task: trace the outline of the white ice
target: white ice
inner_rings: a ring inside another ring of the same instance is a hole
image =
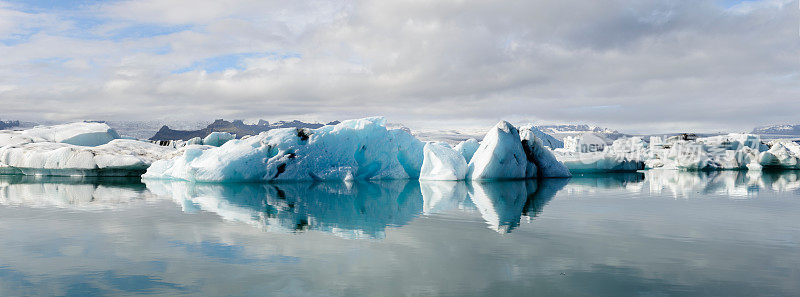
[[[25,131],[3,131],[0,135],[0,173],[7,174],[48,175],[114,176],[125,175],[140,175],[156,160],[174,157],[177,151],[171,148],[161,147],[152,143],[129,139],[120,139],[118,133],[103,123],[73,123],[53,126],[39,126]]]
[[[52,142],[63,143],[81,146],[96,146],[105,144],[115,139],[120,138],[119,134],[105,123],[84,122],[66,124],[49,126],[38,126],[21,132],[19,136],[29,138],[34,142]]]
[[[528,164],[526,157],[517,128],[505,121],[502,121],[489,130],[469,163],[468,170],[468,178],[474,180],[499,179],[520,179],[526,177],[526,168]]]
[[[470,162],[474,154],[477,150],[481,144],[475,139],[471,138],[457,144],[454,149],[460,153],[461,153],[467,163]]]
[[[212,132],[208,135],[202,140],[202,144],[212,146],[218,147],[230,140],[235,139],[236,135],[226,132],[218,132],[214,131],[216,132]]]
[[[420,180],[462,180],[466,178],[467,170],[467,163],[462,154],[458,152],[445,143],[429,142],[424,147],[424,158],[420,175]]]

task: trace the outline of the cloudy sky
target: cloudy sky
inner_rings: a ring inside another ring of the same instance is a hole
[[[213,1],[175,0],[111,1],[0,1],[0,119],[64,121],[87,119],[125,120],[243,118],[330,120],[377,115],[415,127],[485,126],[500,119],[541,123],[586,123],[607,126],[629,132],[748,130],[757,125],[775,123],[800,123],[800,11],[796,0],[734,1],[730,0],[484,1],[279,1],[245,0]]]

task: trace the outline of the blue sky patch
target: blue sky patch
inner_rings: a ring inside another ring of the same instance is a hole
[[[203,70],[210,73],[218,72],[222,72],[229,69],[244,70],[246,66],[244,60],[252,58],[268,58],[276,60],[280,60],[292,58],[299,58],[302,56],[298,53],[259,52],[251,52],[247,53],[239,53],[222,55],[209,58],[193,63],[191,66],[172,71],[176,74],[199,70]]]

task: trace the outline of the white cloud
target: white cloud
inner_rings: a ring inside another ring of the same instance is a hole
[[[141,119],[172,117],[196,118],[239,117],[338,119],[378,114],[417,126],[470,122],[481,126],[502,118],[524,118],[546,122],[588,122],[630,130],[743,130],[759,124],[797,121],[791,110],[800,110],[800,89],[795,84],[799,69],[796,8],[785,1],[747,2],[727,9],[713,0],[688,2],[619,0],[606,3],[574,0],[554,2],[510,1],[372,1],[337,5],[330,2],[198,1],[129,1],[81,8],[103,21],[86,32],[59,11],[24,13],[0,5],[0,13],[22,14],[26,17],[0,24],[0,29],[30,27],[36,18],[60,21],[30,36],[26,42],[0,47],[0,80],[15,87],[0,93],[0,102],[14,107],[2,109],[1,117],[65,120],[106,117]],[[173,32],[113,39],[113,33],[126,28],[146,31],[147,26],[181,27]],[[204,71],[200,62],[227,57],[220,66],[240,66],[226,71]],[[593,109],[586,106],[615,106],[611,109]],[[233,56],[254,53],[273,54]]]

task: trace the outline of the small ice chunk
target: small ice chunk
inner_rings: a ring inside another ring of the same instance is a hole
[[[218,147],[230,140],[235,139],[236,135],[226,132],[218,132],[216,131],[211,133],[202,140],[202,144],[207,145]]]

